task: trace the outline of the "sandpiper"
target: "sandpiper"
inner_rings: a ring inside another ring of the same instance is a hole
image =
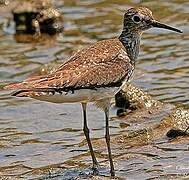
[[[182,31],[173,27],[160,23],[154,19],[150,10],[144,7],[140,7],[138,8],[131,8],[126,11],[124,15],[124,21],[122,33],[118,38],[103,40],[96,43],[76,53],[66,62],[61,65],[52,73],[45,75],[29,78],[20,83],[12,84],[5,87],[7,89],[16,89],[17,91],[12,94],[14,96],[35,98],[39,100],[57,103],[69,103],[80,102],[82,105],[84,121],[83,125],[83,129],[90,151],[93,163],[93,170],[97,172],[98,167],[98,163],[95,156],[89,134],[89,130],[87,125],[86,108],[88,102],[93,102],[105,112],[106,127],[105,136],[108,152],[108,156],[110,164],[110,170],[111,176],[115,176],[114,166],[111,153],[109,129],[109,116],[110,100],[124,85],[130,78],[133,72],[135,66],[135,62],[139,54],[140,39],[142,32],[153,27],[168,29],[182,34]]]

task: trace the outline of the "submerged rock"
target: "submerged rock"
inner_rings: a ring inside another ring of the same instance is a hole
[[[145,122],[145,119],[150,120],[148,119],[152,119],[152,121],[156,120],[155,126],[150,126],[150,121],[146,128],[147,129],[155,130],[158,131],[158,128],[161,129],[163,128],[167,130],[167,136],[171,138],[177,137],[178,136],[189,135],[188,126],[189,128],[189,110],[187,110],[183,108],[178,108],[173,105],[167,104],[156,100],[151,96],[142,90],[136,87],[131,84],[127,84],[115,97],[116,106],[122,108],[121,111],[119,110],[121,116],[125,115],[125,118],[127,118],[132,121],[140,119]]]
[[[46,33],[40,34],[26,34],[16,33],[18,34],[14,34],[14,38],[16,42],[21,43],[45,43],[47,44],[48,42],[48,45],[52,46],[54,45],[56,41],[58,36],[56,35],[58,34],[52,35],[50,35]]]
[[[50,0],[31,0],[27,1],[18,1],[18,5],[12,11],[16,29],[16,33],[19,33],[34,34],[38,32],[42,33],[55,34],[63,31],[63,18],[61,14],[54,8]]]

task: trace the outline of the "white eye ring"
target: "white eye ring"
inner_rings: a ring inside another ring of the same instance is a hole
[[[138,15],[134,15],[132,18],[133,22],[138,23],[142,22],[141,21],[141,17]]]

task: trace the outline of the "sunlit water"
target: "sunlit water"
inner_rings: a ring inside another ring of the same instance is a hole
[[[163,1],[144,1],[144,3],[140,3],[136,0],[130,1],[123,0],[115,1],[96,0],[92,1],[65,0],[64,5],[62,1],[56,1],[55,4],[64,15],[65,29],[64,33],[52,38],[46,38],[40,42],[25,43],[21,43],[19,37],[14,36],[13,26],[6,27],[11,16],[10,12],[10,8],[1,7],[0,15],[0,85],[1,87],[10,82],[21,81],[30,75],[39,71],[39,69],[46,68],[45,64],[54,65],[63,61],[75,51],[99,40],[118,36],[122,28],[122,16],[124,12],[128,7],[141,5],[149,7],[153,12],[155,17],[161,21],[177,27],[185,31],[182,35],[167,31],[156,29],[145,32],[142,38],[140,56],[136,64],[135,76],[132,82],[148,92],[155,98],[164,102],[189,105],[188,99],[189,95],[189,29],[188,25],[189,19],[189,2],[185,0]],[[81,108],[80,104],[54,104],[41,102],[25,98],[16,98],[10,97],[8,91],[0,90],[0,177],[19,178],[24,179],[42,177],[51,174],[55,171],[63,173],[61,176],[55,174],[54,178],[67,179],[77,177],[81,172],[84,174],[81,179],[87,178],[90,170],[86,169],[91,165],[91,161],[82,130]],[[173,176],[176,178],[183,174],[189,174],[188,143],[181,141],[175,145],[167,143],[163,144],[159,147],[147,145],[136,148],[132,148],[125,151],[113,145],[113,153],[119,156],[115,164],[118,178],[139,179],[156,178],[160,176],[170,178]],[[102,112],[93,105],[88,105],[88,112],[89,126],[91,130],[92,137],[102,139],[104,135],[104,116]],[[97,142],[96,148],[97,154],[102,166],[102,174],[108,176],[108,163],[106,160],[106,147],[99,146]],[[121,120],[111,120],[111,135],[117,135],[124,130],[121,126]],[[116,109],[112,108],[111,112],[111,116],[115,116]],[[127,156],[134,156],[127,161]],[[165,149],[168,145],[169,149]]]

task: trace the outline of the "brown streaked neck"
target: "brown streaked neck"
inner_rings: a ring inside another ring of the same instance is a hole
[[[138,57],[140,48],[140,34],[135,32],[132,32],[126,29],[123,29],[123,30],[120,36],[119,35],[119,40],[121,41],[124,46],[129,57],[133,63],[134,65],[135,63],[135,62]]]

